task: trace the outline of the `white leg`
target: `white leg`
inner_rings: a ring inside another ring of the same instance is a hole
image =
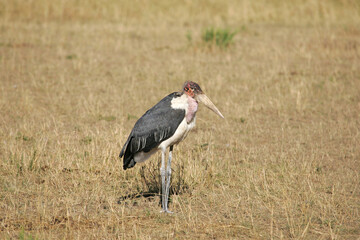
[[[162,211],[166,212],[165,199],[165,184],[166,186],[165,179],[165,151],[167,150],[163,151],[162,152],[162,159],[160,171],[162,183]]]
[[[171,177],[171,166],[172,154],[173,146],[170,146],[169,155],[168,161],[166,169],[166,180],[165,201],[165,211],[169,213],[171,213],[172,212],[168,211],[168,203],[169,193]]]

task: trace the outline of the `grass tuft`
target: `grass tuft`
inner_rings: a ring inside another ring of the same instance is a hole
[[[236,31],[232,31],[228,29],[222,29],[208,28],[203,32],[202,36],[202,40],[207,44],[211,46],[215,45],[221,48],[226,48],[233,42],[233,38],[234,38],[237,32]]]
[[[98,119],[101,120],[102,120],[109,122],[117,120],[116,119],[116,117],[112,115],[106,116],[99,115]]]
[[[192,34],[189,30],[186,34],[186,38],[189,44],[190,43],[191,45],[192,41]]]
[[[21,240],[36,240],[37,238],[30,234],[26,233],[24,229],[21,229],[18,235],[18,239]]]
[[[91,143],[93,139],[91,138],[93,137],[87,136],[85,137],[80,140],[83,144],[87,145]]]

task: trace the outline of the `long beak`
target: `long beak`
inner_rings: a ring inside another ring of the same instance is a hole
[[[204,103],[206,107],[207,107],[218,115],[222,118],[224,118],[224,117],[218,109],[212,102],[205,94],[198,94],[196,97],[198,101]]]

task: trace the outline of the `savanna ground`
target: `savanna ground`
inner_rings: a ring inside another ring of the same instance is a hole
[[[124,1],[106,0],[100,1],[0,0],[0,238],[39,239],[162,239],[360,239],[360,4],[357,0],[307,1]],[[196,127],[182,143],[174,148],[172,195],[170,208],[175,214],[167,215],[160,213],[158,154],[142,165],[123,172],[118,154],[137,118],[168,93],[179,90],[186,79],[196,81],[225,115],[224,121],[203,106],[199,109]],[[210,27],[231,30],[237,33],[228,47],[219,47],[213,43],[205,43],[200,36]]]

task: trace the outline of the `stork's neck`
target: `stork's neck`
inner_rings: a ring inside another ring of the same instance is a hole
[[[186,111],[186,119],[187,123],[189,123],[193,121],[195,117],[198,107],[198,102],[193,98],[189,96],[187,96],[188,107]]]

